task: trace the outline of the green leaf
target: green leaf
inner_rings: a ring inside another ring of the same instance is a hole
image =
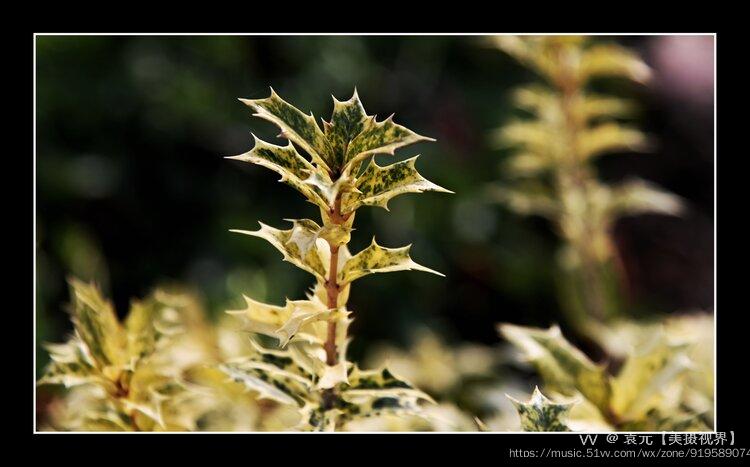
[[[329,209],[328,195],[332,187],[332,182],[325,172],[316,171],[313,165],[299,154],[291,142],[286,147],[274,145],[261,140],[253,134],[254,142],[254,147],[249,151],[240,155],[227,157],[229,159],[238,160],[255,164],[271,169],[281,175],[280,182],[286,183],[300,192],[311,202],[324,209]]]
[[[549,389],[571,396],[579,392],[603,411],[608,411],[612,389],[609,376],[603,367],[594,364],[579,350],[573,346],[562,336],[559,327],[553,326],[547,330],[536,328],[518,326],[507,324],[501,324],[499,329],[502,336],[523,351],[527,359],[535,365]]]
[[[558,432],[571,431],[564,421],[573,405],[573,403],[555,403],[543,395],[537,386],[535,388],[533,394],[528,402],[521,402],[511,397],[506,395],[512,402],[516,408],[520,417],[522,430],[528,432]]]
[[[230,230],[232,232],[253,236],[265,239],[280,251],[283,255],[283,259],[312,274],[322,281],[326,280],[326,267],[321,251],[327,250],[328,246],[326,242],[318,237],[320,226],[312,220],[305,219],[303,220],[290,220],[294,225],[292,229],[286,230],[279,230],[259,222],[261,227],[258,231]]]
[[[355,186],[357,190],[349,194],[342,203],[342,212],[347,213],[355,210],[362,205],[377,206],[382,207],[388,210],[387,204],[390,199],[401,194],[410,193],[420,193],[427,191],[451,192],[427,180],[420,175],[415,167],[415,163],[418,156],[383,167],[378,166],[373,158],[362,174],[357,180]]]
[[[118,321],[111,303],[105,300],[96,286],[92,284],[88,284],[76,279],[70,279],[73,297],[72,318],[77,333],[85,344],[89,354],[99,368],[114,367],[125,363],[126,336],[123,329]]]
[[[441,273],[420,265],[413,261],[409,255],[411,245],[399,248],[385,248],[377,244],[373,238],[371,244],[366,248],[350,258],[344,265],[338,275],[338,280],[339,284],[347,284],[364,276],[369,274],[408,270],[417,270],[431,273],[445,277]]]
[[[313,162],[330,172],[334,165],[333,154],[330,144],[317,124],[313,115],[306,115],[296,108],[282,99],[271,88],[271,97],[255,100],[239,99],[257,112],[254,115],[267,120],[279,126],[281,130],[281,135],[302,148],[311,156]]]

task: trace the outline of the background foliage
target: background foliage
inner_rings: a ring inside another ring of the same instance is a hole
[[[212,315],[243,307],[242,294],[277,304],[309,285],[304,273],[279,260],[277,251],[228,232],[229,228],[282,218],[315,216],[316,208],[277,184],[266,171],[221,157],[243,152],[251,145],[250,125],[259,137],[273,141],[277,131],[269,122],[249,122],[249,112],[235,99],[267,97],[269,85],[301,109],[328,116],[332,108],[331,93],[345,100],[356,86],[369,111],[383,118],[395,110],[396,121],[438,140],[437,144],[419,144],[400,158],[423,152],[419,169],[432,180],[457,192],[448,198],[438,195],[397,198],[390,203],[392,214],[373,209],[360,213],[352,247],[365,248],[373,232],[384,245],[414,244],[412,257],[446,274],[445,281],[417,274],[383,275],[352,291],[351,306],[357,310],[350,357],[359,361],[375,343],[405,346],[418,328],[429,327],[451,342],[498,343],[494,324],[499,321],[545,327],[563,320],[552,283],[557,239],[544,221],[520,217],[484,198],[483,186],[499,178],[499,163],[511,153],[491,147],[490,132],[514,116],[510,89],[534,79],[529,71],[478,37],[42,37],[37,38],[37,342],[60,341],[71,328],[63,308],[69,297],[64,278],[69,274],[99,282],[122,318],[132,296],[145,296],[154,285],[178,281],[196,290]],[[654,69],[655,79],[646,87],[617,81],[606,84],[608,93],[634,98],[640,106],[639,125],[656,140],[649,154],[606,155],[597,164],[604,180],[620,180],[633,175],[652,181],[686,199],[688,212],[684,217],[647,216],[625,219],[616,225],[615,238],[627,271],[628,306],[643,315],[698,309],[710,311],[713,299],[713,66],[712,38],[666,37],[609,38],[635,48]],[[46,352],[38,351],[38,371],[46,364]]]

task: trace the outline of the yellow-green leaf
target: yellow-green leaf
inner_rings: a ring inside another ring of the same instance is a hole
[[[640,131],[610,122],[599,125],[582,131],[578,139],[578,149],[581,158],[587,159],[604,154],[619,151],[638,151],[643,150],[647,142],[645,135]]]
[[[672,215],[680,215],[684,209],[683,203],[680,197],[645,181],[638,179],[626,182],[612,188],[610,195],[610,201],[608,207],[609,212],[613,215],[634,215],[648,212]]]
[[[635,350],[627,359],[623,367],[612,382],[612,409],[619,415],[625,419],[638,419],[644,416],[650,409],[657,408],[666,388],[672,383],[690,367],[690,361],[685,353],[686,345],[671,345],[654,339]]]
[[[309,332],[304,332],[305,325],[317,320],[326,319],[329,309],[314,296],[309,300],[287,300],[285,306],[276,306],[256,301],[246,296],[243,296],[246,302],[246,308],[239,310],[230,310],[226,313],[242,317],[245,323],[245,330],[269,336],[278,339],[280,348],[284,346],[301,331],[305,334],[301,338],[306,341],[315,340],[313,335]]]
[[[329,142],[317,124],[313,115],[306,115],[298,109],[282,99],[271,88],[271,97],[253,100],[239,99],[257,112],[254,115],[267,120],[279,126],[281,130],[281,135],[302,148],[311,156],[313,162],[330,172],[333,165],[332,152]]]
[[[324,132],[330,143],[334,156],[336,169],[342,168],[344,165],[349,145],[352,140],[363,130],[368,118],[355,88],[354,93],[350,99],[342,102],[333,97],[334,103],[334,107],[330,122],[324,122]]]
[[[579,350],[565,340],[557,326],[547,329],[543,329],[503,324],[499,326],[500,332],[505,338],[524,352],[526,358],[535,365],[549,389],[571,396],[579,392],[603,411],[608,411],[612,391],[610,378],[603,367],[595,364]]]
[[[298,371],[293,371],[294,365],[293,360],[287,354],[280,352],[265,351],[258,355],[237,358],[219,365],[219,369],[236,382],[244,385],[247,390],[257,393],[258,397],[270,399],[283,404],[297,405],[302,406],[313,387],[313,382]]]
[[[382,207],[388,210],[387,204],[390,199],[401,194],[410,193],[420,193],[427,191],[451,192],[429,181],[421,176],[415,167],[415,163],[418,156],[383,167],[378,166],[373,158],[362,174],[357,180],[355,186],[357,191],[349,194],[342,203],[342,212],[347,213],[353,211],[362,205],[377,206]]]
[[[584,50],[580,60],[579,79],[584,82],[592,78],[606,76],[611,76],[624,77],[639,82],[647,82],[651,75],[651,70],[636,54],[616,44],[596,44]]]
[[[76,279],[70,279],[73,297],[72,312],[72,319],[76,330],[81,339],[86,345],[87,350],[99,368],[119,366],[125,362],[126,337],[123,329],[118,321],[111,303],[105,300],[96,286],[92,284],[88,284]]]
[[[320,227],[313,220],[292,220],[294,225],[292,229],[286,230],[279,230],[259,222],[261,227],[258,231],[230,230],[232,232],[253,236],[265,239],[280,251],[283,255],[283,259],[312,274],[321,280],[326,281],[326,267],[321,256],[321,250],[327,249],[327,243],[318,237]]]
[[[259,139],[253,134],[254,146],[250,151],[236,156],[230,156],[229,159],[238,160],[263,166],[277,172],[282,177],[279,181],[288,184],[300,192],[311,202],[324,209],[328,209],[329,205],[326,197],[327,191],[331,189],[332,183],[325,172],[316,171],[313,165],[299,154],[291,142],[286,146],[279,146],[268,143]],[[309,179],[314,176],[315,183],[310,183]]]
[[[346,167],[356,163],[371,155],[380,154],[386,154],[393,155],[398,148],[422,141],[435,141],[434,139],[422,136],[394,122],[393,115],[378,123],[374,116],[368,117],[361,132],[351,141],[347,149]]]
[[[432,273],[443,277],[444,275],[436,271],[420,265],[413,261],[409,255],[410,245],[405,247],[397,248],[386,248],[376,244],[374,237],[371,244],[366,248],[350,258],[339,272],[338,279],[339,284],[346,284],[364,276],[369,274],[408,270],[417,270]]]
[[[523,431],[532,432],[554,432],[571,431],[565,421],[574,403],[555,403],[543,395],[537,386],[535,388],[533,394],[528,402],[521,402],[507,395],[518,411]]]

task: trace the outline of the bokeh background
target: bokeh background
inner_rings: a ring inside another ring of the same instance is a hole
[[[374,233],[382,245],[393,247],[413,243],[413,258],[446,274],[446,278],[417,273],[374,275],[355,283],[349,305],[355,312],[351,357],[361,360],[372,343],[406,344],[416,328],[428,326],[449,342],[497,343],[497,321],[545,326],[562,320],[554,285],[554,255],[559,241],[544,220],[520,217],[485,198],[484,186],[503,177],[498,167],[508,152],[491,147],[489,133],[515,115],[509,100],[512,88],[535,78],[532,73],[478,37],[446,36],[229,36],[39,36],[36,43],[37,143],[37,342],[61,341],[71,328],[66,312],[68,274],[98,282],[123,315],[131,297],[141,297],[158,284],[184,283],[200,293],[207,308],[215,317],[227,309],[242,307],[242,293],[259,300],[281,303],[285,297],[299,298],[311,283],[310,277],[282,259],[266,242],[228,232],[228,228],[255,229],[259,220],[280,228],[284,218],[316,218],[319,214],[293,190],[276,182],[279,176],[263,168],[221,158],[247,151],[252,145],[250,131],[271,142],[277,133],[271,123],[255,118],[236,98],[260,98],[269,95],[269,86],[300,109],[328,119],[332,108],[331,93],[343,101],[356,87],[367,111],[384,117],[395,111],[395,121],[438,141],[411,146],[396,155],[398,160],[420,153],[420,173],[457,194],[431,193],[399,197],[390,203],[391,211],[363,208],[358,215],[351,250],[365,247]],[[637,175],[683,197],[689,210],[683,217],[641,216],[620,220],[614,233],[627,273],[627,301],[641,315],[713,309],[714,189],[713,114],[714,38],[710,36],[601,37],[633,47],[654,69],[654,79],[647,87],[609,81],[607,91],[635,99],[641,105],[637,121],[656,141],[649,154],[610,154],[597,162],[603,178],[611,181]],[[36,359],[39,372],[48,361],[40,346]]]

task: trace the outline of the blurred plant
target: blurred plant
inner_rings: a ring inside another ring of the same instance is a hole
[[[423,417],[384,417],[369,419],[354,426],[358,431],[476,431],[479,427],[475,417],[495,409],[482,395],[481,389],[494,386],[497,382],[497,370],[502,362],[497,348],[476,344],[448,345],[435,333],[425,328],[415,334],[413,342],[406,350],[388,345],[376,346],[366,360],[371,367],[387,366],[429,394],[439,405],[426,407]]]
[[[611,228],[619,217],[650,212],[675,215],[681,212],[681,203],[677,197],[641,180],[628,181],[615,186],[598,181],[593,163],[596,158],[606,153],[643,150],[648,142],[643,132],[615,120],[632,114],[633,104],[621,98],[593,93],[587,87],[592,79],[603,77],[620,77],[643,83],[650,77],[650,70],[634,53],[614,44],[599,44],[580,36],[496,36],[491,39],[493,44],[536,71],[547,83],[524,86],[516,91],[514,97],[517,106],[530,114],[531,118],[508,123],[496,132],[496,140],[503,146],[519,149],[503,166],[511,181],[491,188],[494,197],[518,213],[543,216],[552,222],[565,243],[558,257],[562,272],[560,292],[571,323],[581,333],[591,333],[587,327],[591,320],[605,321],[618,315],[618,283],[616,250],[610,235]]]
[[[415,168],[416,157],[382,167],[375,163],[374,154],[393,154],[396,149],[416,142],[431,140],[393,122],[392,117],[379,122],[366,114],[356,93],[346,102],[335,100],[331,122],[324,122],[322,131],[312,115],[306,115],[283,100],[272,89],[270,98],[255,100],[240,99],[255,111],[255,115],[276,124],[289,142],[287,146],[277,146],[255,138],[255,146],[249,152],[230,158],[264,166],[280,174],[282,182],[287,183],[321,209],[322,226],[310,219],[292,220],[292,229],[280,230],[261,223],[258,231],[234,231],[265,239],[281,252],[285,260],[315,276],[316,284],[304,300],[288,300],[284,306],[264,304],[245,297],[247,308],[228,313],[243,316],[249,331],[276,339],[281,350],[272,350],[253,340],[254,354],[230,360],[219,366],[220,370],[264,398],[297,408],[302,417],[296,428],[303,430],[334,430],[353,420],[385,413],[408,414],[420,412],[419,402],[432,399],[385,368],[365,372],[346,359],[350,313],[346,308],[351,282],[369,274],[413,269],[440,274],[416,263],[409,256],[410,247],[384,248],[374,241],[357,255],[350,255],[348,248],[356,210],[363,206],[378,206],[386,209],[389,199],[402,193],[446,190],[424,179]],[[311,160],[299,154],[297,147],[305,151]]]
[[[46,344],[52,360],[38,384],[61,384],[71,390],[63,400],[53,403],[51,424],[53,429],[80,431],[169,431],[195,429],[195,421],[207,402],[204,394],[183,378],[183,370],[204,361],[211,350],[199,341],[201,334],[186,331],[202,325],[202,316],[190,297],[157,290],[144,300],[132,302],[130,311],[124,323],[119,322],[111,304],[103,298],[96,286],[74,279],[70,281],[72,297],[71,313],[75,332],[65,344]]]
[[[640,329],[633,336],[632,344],[627,346],[627,354],[617,374],[613,377],[605,366],[595,364],[563,337],[558,327],[543,329],[503,324],[499,328],[502,335],[522,352],[525,358],[532,363],[539,373],[547,390],[557,402],[547,399],[536,389],[530,402],[525,404],[515,401],[525,431],[611,431],[706,431],[713,418],[706,404],[695,404],[695,397],[706,380],[711,381],[712,368],[695,364],[697,359],[691,358],[696,346],[704,345],[701,338],[696,332],[684,333],[680,325],[656,326],[650,332]]]

